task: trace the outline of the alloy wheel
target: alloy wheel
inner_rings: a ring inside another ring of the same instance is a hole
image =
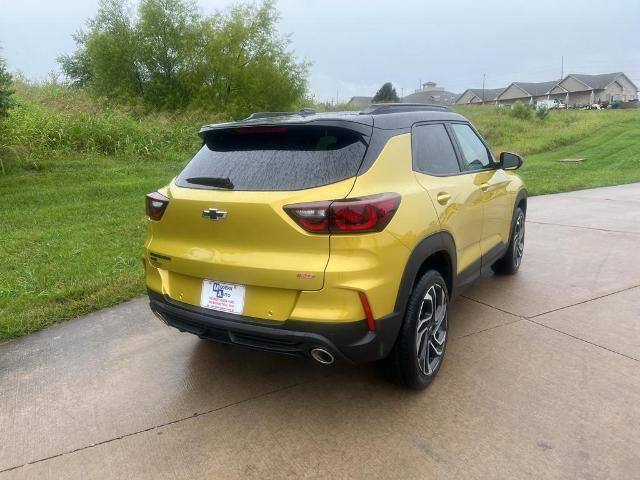
[[[416,346],[418,365],[423,374],[429,376],[433,374],[437,369],[442,359],[446,342],[448,325],[447,318],[447,300],[446,293],[443,287],[436,283],[429,288],[426,293],[421,306],[417,323]]]
[[[513,244],[514,242],[513,255],[514,264],[517,268],[520,265],[524,251],[525,227],[525,221],[524,216],[521,212],[517,219],[514,231]]]

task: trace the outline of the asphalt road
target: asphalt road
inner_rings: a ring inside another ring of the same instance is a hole
[[[411,392],[386,383],[372,366],[323,368],[306,361],[213,344],[170,329],[153,317],[143,297],[0,345],[0,480],[19,478],[403,478],[511,478],[640,478],[640,184],[532,198],[529,203],[525,257],[520,272],[514,277],[487,277],[463,293],[451,310],[452,335],[444,365],[432,386],[424,392]]]

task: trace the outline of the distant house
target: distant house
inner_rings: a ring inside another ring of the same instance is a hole
[[[620,101],[624,102],[637,99],[638,97],[638,87],[622,72],[594,75],[572,74],[568,75],[561,81],[549,90],[549,98],[561,100],[569,106],[589,105],[594,103]]]
[[[559,83],[556,81],[534,83],[528,82],[513,82],[496,97],[496,102],[500,104],[510,105],[520,100],[522,103],[535,104],[538,100],[547,99],[549,91]]]
[[[496,89],[467,89],[455,99],[455,104],[472,104],[495,103],[497,96],[505,90],[504,88],[498,88]]]
[[[402,98],[401,103],[426,103],[448,105],[453,104],[458,96],[457,94],[447,91],[442,87],[438,86],[436,82],[427,82],[423,84],[421,89],[417,90],[413,93]]]
[[[638,99],[638,87],[622,72],[596,75],[571,74],[559,81],[533,82],[514,82],[505,88],[499,89],[468,89],[459,96],[455,104],[476,104],[489,103],[505,105],[511,105],[517,101],[527,104],[532,104],[545,99],[556,99],[571,107],[587,105],[595,103],[618,101],[624,102]]]
[[[350,105],[360,107],[364,107],[368,106],[372,103],[373,97],[359,96],[354,96],[349,100],[348,105]]]

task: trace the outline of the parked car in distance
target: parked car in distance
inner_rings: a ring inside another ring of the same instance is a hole
[[[544,99],[546,100],[538,100],[535,105],[536,109],[540,110],[541,109],[550,109],[557,108],[557,100],[550,100]]]
[[[567,108],[564,103],[556,99],[544,99],[542,100],[538,100],[535,105],[536,109],[540,109],[544,108],[549,109],[563,109]]]
[[[257,113],[242,121],[204,126],[200,131],[204,146],[170,184],[146,196],[148,223],[144,261],[151,310],[166,324],[206,339],[284,354],[309,357],[324,365],[339,360],[355,363],[381,360],[391,378],[414,389],[428,386],[440,370],[449,337],[449,304],[459,291],[487,270],[509,275],[519,270],[524,250],[527,191],[515,171],[523,162],[517,154],[505,152],[496,160],[470,121],[445,107],[416,104],[380,104],[362,111],[318,114],[309,109],[294,113]]]

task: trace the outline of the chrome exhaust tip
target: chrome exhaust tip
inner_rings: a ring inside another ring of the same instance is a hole
[[[168,321],[166,319],[163,315],[163,314],[158,311],[154,309],[152,309],[152,313],[161,321],[166,325],[169,325]]]
[[[312,349],[310,353],[312,358],[319,363],[325,365],[329,365],[333,364],[335,360],[333,355],[328,351],[323,348],[317,347]]]

